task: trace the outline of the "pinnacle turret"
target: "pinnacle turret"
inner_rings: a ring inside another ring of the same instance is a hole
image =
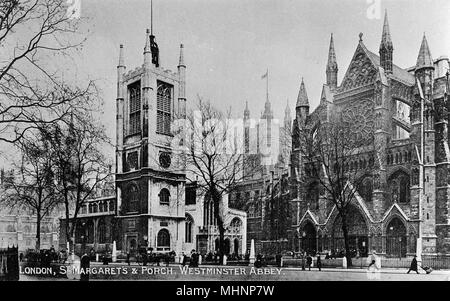
[[[297,99],[296,107],[308,106],[309,108],[309,102],[305,86],[303,78],[302,79]]]
[[[416,65],[416,69],[427,67],[433,67],[433,60],[431,54],[426,37],[425,32],[423,36],[423,37],[418,56]]]
[[[382,66],[386,73],[392,73],[393,67],[393,46],[391,38],[388,20],[387,10],[386,9],[385,14],[383,28],[382,37],[379,50],[380,58],[380,62],[381,68]]]
[[[337,78],[338,68],[335,51],[334,47],[333,34],[331,34],[329,50],[328,57],[327,65],[326,69],[327,85],[334,88],[337,87]]]

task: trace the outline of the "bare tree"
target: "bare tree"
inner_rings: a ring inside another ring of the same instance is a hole
[[[6,184],[0,200],[6,207],[14,209],[24,209],[32,212],[36,220],[36,250],[40,250],[41,223],[44,218],[50,215],[60,202],[56,192],[54,173],[52,169],[52,159],[49,155],[50,147],[47,141],[43,140],[40,132],[36,132],[17,142],[17,146],[21,153],[22,157],[19,163],[14,165],[16,173],[16,177],[11,178]]]
[[[242,144],[243,140],[238,133],[239,131],[239,122],[236,124],[230,117],[230,112],[223,113],[217,109],[209,102],[199,98],[196,108],[188,115],[186,125],[186,140],[185,144],[187,177],[192,182],[196,181],[200,194],[204,196],[204,202],[212,202],[214,217],[216,219],[219,232],[219,255],[222,261],[224,253],[224,237],[227,225],[225,223],[226,212],[224,206],[224,198],[238,186],[236,184],[244,179],[244,169],[252,165],[244,159],[244,154]]]
[[[332,121],[321,123],[315,128],[295,128],[294,133],[299,139],[301,156],[304,163],[305,170],[298,179],[300,183],[304,185],[310,181],[316,181],[320,187],[322,192],[322,197],[324,197],[335,205],[341,220],[341,226],[344,238],[345,250],[348,266],[352,266],[348,232],[349,206],[362,182],[367,175],[364,170],[353,168],[352,164],[359,153],[363,153],[369,151],[368,146],[372,145],[373,141],[373,134],[363,137],[357,134],[353,126],[342,119],[341,116],[336,116]],[[309,196],[303,195],[304,198]]]
[[[9,142],[14,142],[22,138],[25,132],[35,127],[36,122],[49,123],[59,119],[60,115],[55,116],[53,111],[72,100],[72,97],[58,97],[58,93],[66,91],[67,87],[59,79],[58,68],[55,64],[61,56],[68,55],[86,40],[78,30],[79,20],[72,18],[65,1],[57,0],[1,0],[0,5],[0,51],[1,55],[0,66],[0,141]]]
[[[72,246],[74,242],[74,235],[76,228],[76,221],[81,209],[88,199],[96,196],[96,189],[110,176],[111,170],[111,165],[104,155],[104,147],[109,144],[109,140],[105,133],[105,129],[94,121],[92,114],[84,114],[73,112],[67,123],[57,123],[46,127],[45,132],[45,139],[51,144],[51,150],[50,152],[57,175],[57,190],[64,204],[65,212],[65,229],[66,239]]]

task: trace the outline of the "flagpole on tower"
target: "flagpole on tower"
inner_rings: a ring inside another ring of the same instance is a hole
[[[266,76],[267,74],[266,79],[266,99],[268,102],[269,98],[269,76],[268,69],[267,67]]]
[[[150,11],[151,9],[151,35],[153,35],[153,7],[152,2],[154,1],[150,0],[151,7]]]

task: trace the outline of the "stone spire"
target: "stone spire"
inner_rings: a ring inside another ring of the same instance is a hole
[[[302,79],[302,80],[299,91],[297,100],[296,107],[309,107],[309,103],[307,94],[303,78]]]
[[[389,26],[388,19],[387,11],[386,9],[385,14],[383,28],[382,39],[381,44],[392,48],[393,46],[391,38]]]
[[[393,46],[391,38],[388,20],[387,10],[386,9],[385,13],[382,37],[379,50],[380,58],[380,64],[384,69],[387,73],[392,73],[393,63]]]
[[[326,71],[327,85],[328,85],[332,88],[336,88],[337,86],[337,78],[338,68],[335,51],[333,38],[333,34],[331,34],[329,49],[327,66],[326,67]]]
[[[291,111],[289,105],[289,101],[287,98],[286,108],[285,108],[284,125],[286,127],[290,127],[292,122],[291,115]]]
[[[248,101],[246,101],[246,105],[244,111],[244,119],[246,120],[250,118],[250,111],[248,107]]]
[[[289,101],[287,98],[287,101],[285,111],[285,116],[290,116],[291,112],[289,105]]]
[[[434,68],[433,61],[426,37],[425,33],[424,33],[421,46],[419,52],[416,65],[416,69],[424,68],[425,67],[429,67]]]

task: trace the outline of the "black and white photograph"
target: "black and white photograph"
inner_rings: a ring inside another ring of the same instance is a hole
[[[450,281],[450,63],[450,0],[17,0],[0,0],[0,280],[25,282],[48,281],[77,282],[154,281],[176,284],[168,294],[174,297],[193,296],[206,299],[215,296],[271,296],[281,291],[276,283],[308,281],[418,282]]]

